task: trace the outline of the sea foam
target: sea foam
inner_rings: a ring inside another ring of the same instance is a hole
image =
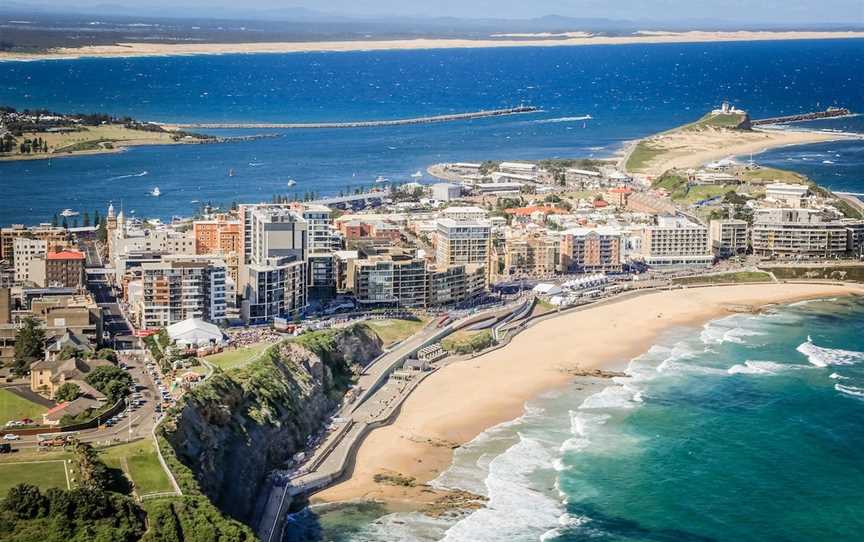
[[[810,363],[818,367],[825,367],[839,365],[853,365],[864,360],[864,352],[839,349],[825,348],[815,345],[809,337],[807,341],[798,346],[796,350],[807,357]]]

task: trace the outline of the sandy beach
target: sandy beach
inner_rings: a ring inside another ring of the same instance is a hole
[[[654,177],[672,169],[682,169],[697,168],[707,163],[728,157],[762,153],[768,150],[781,147],[859,138],[855,135],[839,133],[808,131],[757,129],[750,131],[740,131],[710,129],[702,131],[690,131],[682,130],[661,133],[642,140],[660,152],[654,157],[644,163],[643,167],[639,167],[637,171]],[[622,166],[627,160],[626,155],[621,160]],[[634,142],[631,147],[635,146],[638,142]]]
[[[471,360],[455,362],[428,377],[406,401],[399,416],[392,425],[373,431],[359,448],[353,473],[348,479],[314,496],[313,503],[367,499],[378,500],[402,507],[418,506],[436,500],[440,494],[422,485],[450,466],[453,447],[466,443],[488,428],[520,416],[527,401],[546,391],[569,385],[576,379],[567,372],[576,369],[624,369],[631,359],[647,351],[666,331],[683,326],[692,326],[695,332],[708,321],[736,312],[755,310],[766,305],[842,295],[864,295],[864,287],[853,285],[803,284],[767,284],[695,288],[655,293],[613,302],[543,321],[519,334],[508,346]],[[417,486],[408,487],[376,483],[372,478],[381,472],[416,478]]]
[[[864,32],[845,31],[841,32],[788,32],[758,31],[716,32],[691,31],[687,32],[641,32],[628,36],[591,36],[576,32],[568,33],[559,39],[538,39],[529,35],[526,39],[445,39],[380,40],[297,42],[225,43],[121,43],[103,46],[86,46],[78,48],[61,48],[42,53],[0,53],[0,60],[29,60],[68,59],[84,57],[123,57],[224,54],[326,52],[479,48],[502,47],[549,47],[603,45],[724,42],[835,39],[864,38]]]

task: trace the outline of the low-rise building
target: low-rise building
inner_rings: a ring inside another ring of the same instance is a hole
[[[766,200],[774,202],[784,207],[795,208],[799,208],[805,206],[806,198],[809,192],[809,188],[805,185],[801,184],[777,183],[773,183],[766,186],[766,193],[765,191]]]
[[[471,206],[451,206],[441,210],[440,215],[441,218],[450,219],[457,221],[478,221],[485,220],[488,216],[488,211],[479,207]]]
[[[459,185],[447,183],[438,183],[432,185],[430,190],[432,199],[439,201],[449,201],[457,199],[461,196],[461,189]]]
[[[36,256],[31,260],[30,265],[29,281],[41,287],[63,287],[79,289],[83,288],[85,284],[85,263],[86,259],[84,253],[72,250],[64,250]]]

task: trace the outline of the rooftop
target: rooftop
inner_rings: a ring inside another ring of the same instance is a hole
[[[66,251],[56,252],[51,252],[46,255],[47,260],[84,260],[85,256],[82,252],[67,250]]]

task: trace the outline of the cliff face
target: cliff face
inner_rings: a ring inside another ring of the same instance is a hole
[[[304,447],[308,437],[320,429],[325,418],[334,408],[349,384],[352,370],[369,362],[381,353],[381,341],[367,326],[358,325],[335,332],[318,332],[304,335],[295,340],[275,346],[261,359],[241,369],[213,375],[209,380],[186,395],[180,411],[173,423],[165,424],[164,436],[173,448],[178,460],[190,469],[200,490],[226,514],[245,522],[251,521],[261,484],[271,470],[278,468]]]

